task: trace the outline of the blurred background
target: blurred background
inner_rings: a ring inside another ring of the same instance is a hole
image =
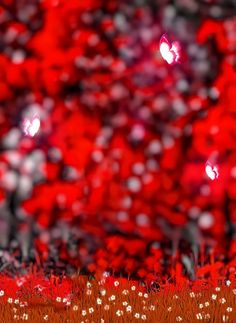
[[[113,273],[148,279],[171,276],[177,265],[192,279],[196,277],[197,269],[215,261],[222,265],[230,264],[229,270],[234,270],[236,246],[236,43],[236,4],[234,0],[174,0],[82,0],[0,0],[0,271],[18,272],[30,262],[35,262],[48,271],[52,269],[71,273],[76,270]],[[164,33],[170,41],[178,41],[181,47],[179,64],[170,65],[160,56],[159,41]],[[218,168],[219,176],[214,181],[206,175],[205,168],[207,163]],[[34,133],[35,118],[40,121]]]

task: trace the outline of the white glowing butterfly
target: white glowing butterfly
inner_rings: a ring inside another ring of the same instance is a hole
[[[164,60],[169,64],[177,63],[179,61],[180,57],[180,46],[178,42],[173,42],[171,43],[167,38],[165,34],[161,37],[159,46],[160,52]]]
[[[40,125],[40,121],[39,117],[35,116],[32,118],[34,119],[26,118],[23,120],[23,130],[25,134],[31,137],[35,136],[35,134],[39,131]]]
[[[218,178],[219,176],[218,168],[215,166],[210,165],[212,164],[207,163],[205,169],[205,171],[208,177],[212,180],[214,180]]]

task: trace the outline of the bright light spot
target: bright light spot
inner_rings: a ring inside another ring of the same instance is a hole
[[[31,137],[32,137],[39,131],[40,125],[40,119],[36,116],[34,116],[33,119],[25,118],[23,122],[23,130],[25,134]]]
[[[212,165],[208,163],[207,162],[205,169],[205,171],[208,177],[212,180],[214,180],[218,178],[219,174],[218,169],[217,167]]]
[[[160,52],[164,60],[169,64],[177,63],[179,61],[180,55],[180,47],[177,41],[172,43],[167,39],[166,35],[163,35],[160,40],[160,44],[159,46]]]

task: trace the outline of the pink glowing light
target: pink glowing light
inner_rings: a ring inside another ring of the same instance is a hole
[[[219,174],[218,169],[217,167],[212,165],[208,163],[207,162],[205,169],[205,171],[208,177],[212,180],[214,180],[218,178]]]
[[[180,46],[178,42],[172,42],[172,43],[167,39],[166,35],[163,35],[160,40],[160,44],[159,46],[160,52],[164,60],[169,64],[173,64],[178,62],[180,58]]]
[[[23,130],[25,134],[31,137],[35,136],[35,134],[39,131],[40,125],[40,119],[36,116],[32,118],[34,119],[25,118],[23,122]]]

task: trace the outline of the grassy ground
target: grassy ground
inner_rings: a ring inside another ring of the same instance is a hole
[[[178,286],[169,285],[165,287],[164,286],[158,291],[148,291],[143,287],[134,282],[122,279],[100,280],[95,280],[89,281],[87,277],[83,276],[74,276],[72,280],[70,293],[68,295],[68,286],[54,280],[49,281],[47,286],[43,284],[31,285],[31,291],[29,285],[20,291],[16,291],[15,296],[12,296],[9,280],[4,290],[0,288],[0,323],[9,323],[17,321],[62,323],[63,322],[137,322],[142,321],[158,323],[185,322],[193,323],[201,321],[208,322],[236,322],[236,281],[230,281],[218,282],[218,286],[202,285],[197,281],[192,288],[186,285]],[[67,296],[62,296],[65,289]],[[48,292],[50,286],[50,296]],[[33,276],[31,277],[33,283]]]

